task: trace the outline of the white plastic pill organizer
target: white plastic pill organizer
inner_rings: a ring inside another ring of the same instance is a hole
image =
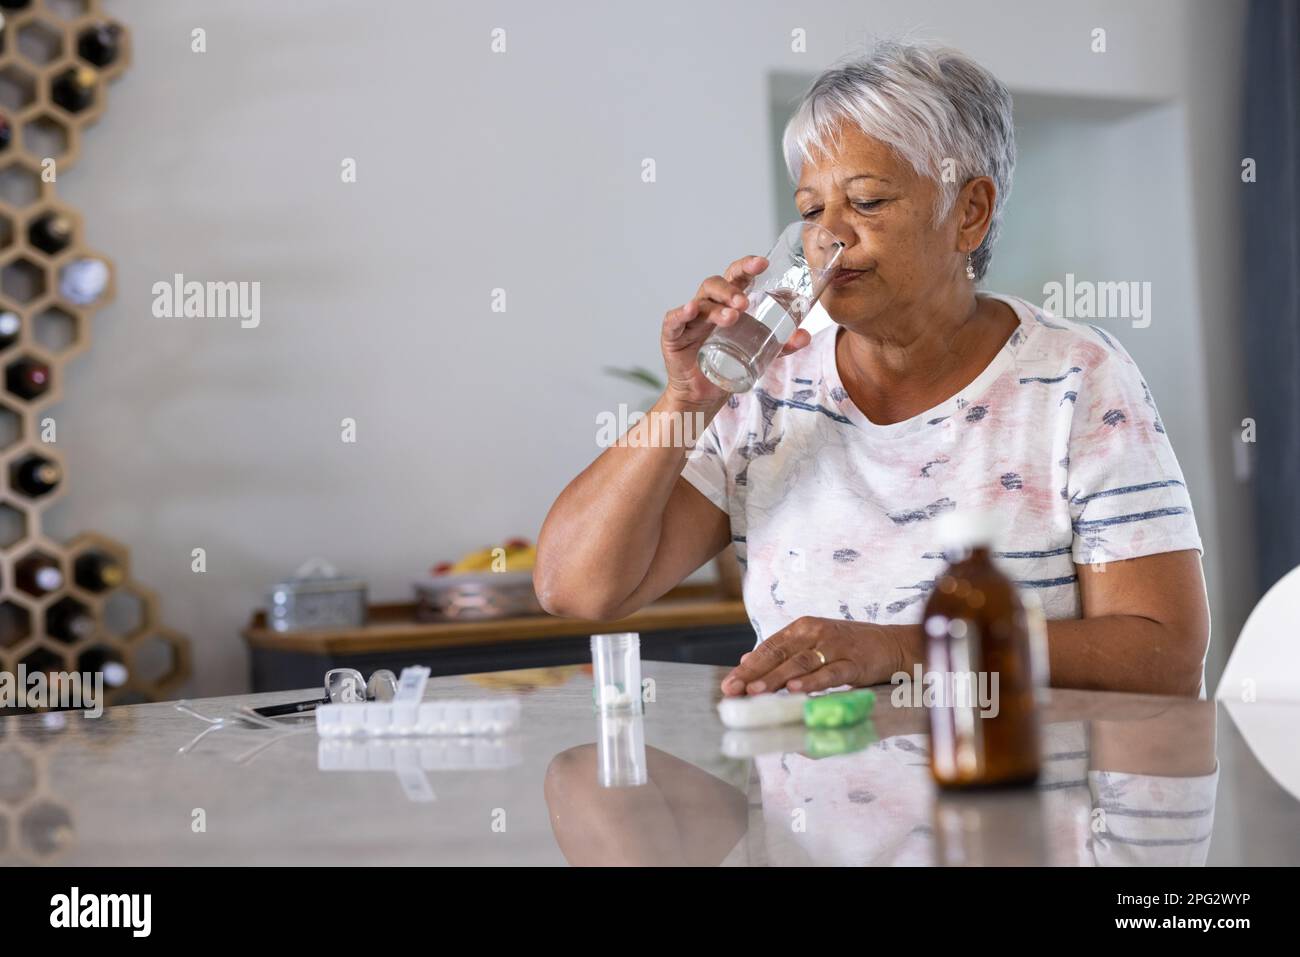
[[[496,770],[517,766],[523,758],[519,737],[475,737],[379,738],[349,736],[318,739],[318,769],[322,771],[401,771],[412,768],[428,771]]]
[[[414,702],[363,702],[319,705],[315,710],[317,732],[321,737],[384,736],[485,736],[506,734],[518,729],[520,717],[520,698],[511,696],[489,699],[448,699]]]

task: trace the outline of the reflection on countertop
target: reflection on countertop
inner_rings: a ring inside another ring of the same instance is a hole
[[[728,738],[714,711],[724,668],[643,661],[652,692],[643,717],[604,719],[593,710],[590,668],[581,666],[430,680],[425,696],[473,698],[500,690],[523,698],[522,727],[510,738],[323,741],[309,718],[266,729],[234,719],[240,706],[296,700],[298,692],[192,701],[187,714],[171,702],[110,709],[98,720],[71,713],[0,718],[0,863],[131,864],[380,864],[993,865],[1300,864],[1300,804],[1263,770],[1227,714],[1211,701],[1058,690],[1047,693],[1043,717],[1043,775],[1033,788],[972,793],[937,793],[929,776],[925,710],[893,706],[885,688],[870,722],[851,734],[816,738],[799,728],[774,730],[751,740]]]
[[[557,839],[568,860],[576,864],[662,863],[764,865],[1203,865],[1213,829],[1218,770],[1214,752],[1215,708],[1204,701],[1054,693],[1043,730],[1043,773],[1035,787],[968,793],[937,792],[931,781],[924,711],[892,708],[887,695],[879,695],[874,723],[889,729],[849,753],[823,758],[808,748],[802,728],[753,732],[771,747],[750,762],[745,780],[728,783],[673,755],[647,748],[648,787],[609,790],[597,781],[598,746],[585,744],[558,755],[548,771],[546,791]]]

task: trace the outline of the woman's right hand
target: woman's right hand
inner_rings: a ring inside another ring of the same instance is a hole
[[[718,405],[729,395],[700,373],[697,363],[698,350],[716,326],[729,326],[737,320],[748,303],[746,292],[755,277],[768,267],[768,261],[762,256],[747,256],[732,263],[722,276],[712,276],[702,282],[695,297],[680,307],[666,312],[663,324],[661,343],[667,377],[666,395],[693,408]],[[798,329],[782,351],[789,352],[801,348],[810,340],[809,333]]]

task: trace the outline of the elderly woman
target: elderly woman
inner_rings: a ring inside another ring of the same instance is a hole
[[[722,681],[724,695],[885,683],[924,660],[920,622],[925,601],[945,563],[934,533],[935,519],[956,507],[995,511],[1005,528],[994,558],[1023,592],[1037,595],[1046,614],[1051,680],[1055,686],[1201,696],[1209,626],[1198,533],[1181,471],[1141,373],[1116,337],[1096,327],[1059,319],[1017,297],[977,292],[996,241],[1016,159],[1011,97],[996,77],[956,50],[885,42],[865,58],[823,73],[802,99],[783,136],[800,216],[831,230],[845,245],[841,275],[820,300],[835,324],[813,336],[800,329],[751,392],[729,397],[698,372],[695,356],[713,327],[735,323],[749,282],[767,263],[748,255],[702,283],[695,297],[664,315],[661,340],[668,384],[650,415],[701,413],[710,423],[693,449],[634,441],[607,449],[561,493],[541,529],[535,581],[542,606],[554,614],[611,620],[641,609],[733,542],[744,568],[744,602],[759,642]],[[649,416],[631,430],[649,434]]]

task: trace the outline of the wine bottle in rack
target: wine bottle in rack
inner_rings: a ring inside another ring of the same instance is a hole
[[[13,138],[13,128],[7,116],[0,114],[0,151],[2,151],[11,145]]]
[[[6,349],[17,342],[22,325],[21,317],[16,313],[10,310],[2,310],[0,314],[0,350]]]
[[[94,620],[82,607],[68,599],[53,604],[46,614],[46,632],[48,636],[70,644],[89,638],[94,634],[96,629]]]
[[[52,256],[59,254],[70,245],[73,237],[73,224],[69,218],[56,211],[41,216],[32,222],[29,228],[29,239],[32,245]]]
[[[82,653],[78,658],[78,670],[84,672],[101,672],[104,677],[104,683],[110,687],[119,687],[125,684],[129,677],[129,670],[121,654],[114,649],[103,647],[94,647]]]
[[[108,22],[89,25],[78,34],[77,44],[78,54],[86,61],[99,68],[110,66],[119,58],[121,43],[121,26]]]
[[[51,380],[51,369],[46,363],[31,357],[23,357],[8,367],[6,371],[6,384],[9,391],[24,399],[30,400],[38,398],[48,390]]]
[[[62,469],[56,461],[34,452],[17,460],[11,466],[10,478],[11,486],[23,495],[33,498],[39,498],[55,490],[62,479]]]
[[[65,581],[62,572],[55,560],[43,555],[30,555],[16,563],[14,568],[15,582],[18,587],[32,595],[40,597],[60,589]]]
[[[94,102],[96,74],[92,68],[82,66],[69,69],[57,76],[51,85],[51,99],[70,113],[82,112]]]
[[[125,577],[123,568],[117,561],[107,554],[92,551],[79,556],[74,563],[74,576],[77,584],[88,591],[96,593],[107,591],[120,585]]]
[[[26,611],[20,608],[17,604],[10,602],[0,603],[0,648],[8,648],[14,646],[28,637],[31,631],[30,619]]]
[[[109,266],[101,259],[84,256],[68,263],[60,270],[58,287],[60,295],[69,302],[82,306],[88,305],[98,300],[107,287],[110,276]]]

